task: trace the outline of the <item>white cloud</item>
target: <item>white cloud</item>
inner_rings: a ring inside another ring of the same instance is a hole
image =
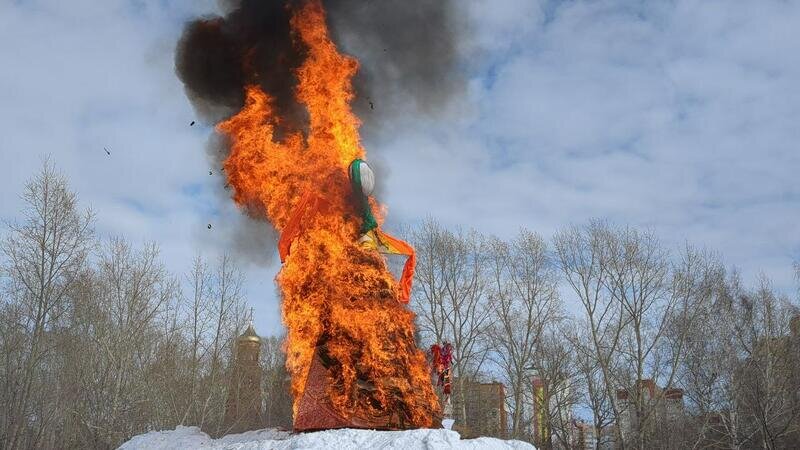
[[[403,220],[414,220],[432,210],[447,223],[455,223],[509,236],[522,224],[546,234],[565,224],[600,217],[651,228],[675,246],[686,240],[721,251],[729,264],[740,266],[751,280],[762,270],[788,292],[791,286],[791,259],[800,257],[800,184],[796,181],[800,160],[797,144],[800,137],[800,91],[796,87],[800,62],[794,55],[800,53],[800,6],[795,2],[764,2],[732,5],[724,2],[633,2],[625,1],[525,2],[472,2],[477,39],[471,55],[481,58],[467,103],[477,109],[466,121],[411,124],[402,136],[385,136],[380,156],[393,164],[387,201]]]

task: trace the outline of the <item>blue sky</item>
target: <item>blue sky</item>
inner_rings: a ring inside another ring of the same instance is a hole
[[[448,226],[472,227],[484,233],[510,237],[523,225],[548,237],[559,227],[597,217],[654,230],[671,247],[687,241],[721,252],[727,264],[741,268],[747,281],[763,272],[787,293],[793,288],[791,262],[800,258],[800,57],[800,1],[604,1],[464,0],[472,26],[462,45],[468,89],[437,117],[412,113],[370,133],[366,145],[371,159],[382,169],[379,180],[392,223],[413,223],[431,214]],[[0,1],[0,152],[5,170],[0,183],[0,219],[17,217],[23,184],[47,153],[71,180],[83,203],[96,211],[100,235],[122,234],[137,242],[153,240],[161,244],[164,260],[175,273],[185,272],[197,251],[209,257],[242,245],[237,236],[247,224],[225,196],[220,177],[207,175],[210,163],[205,151],[211,129],[188,123],[197,119],[173,70],[173,49],[185,20],[218,11],[214,0],[170,1]],[[262,332],[278,331],[280,324],[272,279],[279,266],[271,254],[267,265],[244,262],[249,280],[247,290]]]

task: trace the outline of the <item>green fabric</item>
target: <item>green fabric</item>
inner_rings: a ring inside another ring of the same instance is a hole
[[[367,196],[363,193],[361,181],[360,166],[363,162],[361,159],[356,159],[351,163],[350,170],[350,176],[351,182],[355,195],[359,197],[362,209],[362,223],[361,232],[366,233],[371,230],[375,229],[378,225],[373,213]]]

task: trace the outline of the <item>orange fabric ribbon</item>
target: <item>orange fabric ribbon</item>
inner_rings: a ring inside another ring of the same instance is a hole
[[[414,248],[404,241],[394,237],[376,228],[369,232],[374,232],[378,242],[374,249],[382,253],[399,254],[407,256],[401,277],[398,281],[398,301],[405,304],[409,302],[412,288],[416,259]],[[283,264],[290,253],[291,245],[303,230],[303,225],[309,214],[317,213],[329,203],[317,194],[309,190],[301,199],[283,230],[279,239],[278,246],[279,256]]]

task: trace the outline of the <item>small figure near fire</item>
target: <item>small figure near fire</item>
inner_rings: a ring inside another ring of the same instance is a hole
[[[453,359],[453,347],[449,342],[445,341],[443,345],[436,344],[432,345],[430,350],[432,362],[432,368],[437,378],[436,385],[440,390],[443,406],[443,418],[442,423],[444,427],[449,429],[453,424],[452,413],[451,390],[451,366]]]

